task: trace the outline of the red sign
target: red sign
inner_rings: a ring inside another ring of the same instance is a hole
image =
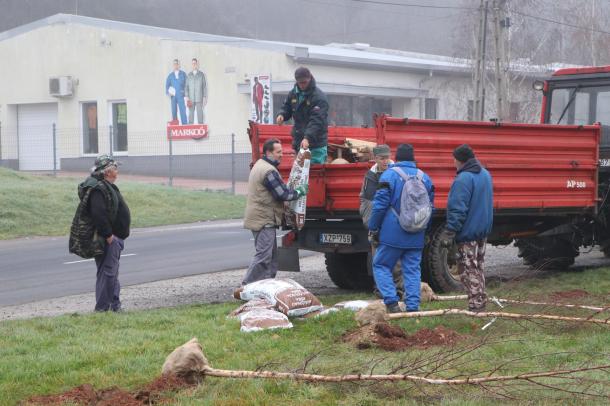
[[[167,124],[167,135],[168,139],[174,140],[201,139],[208,137],[208,129],[207,125],[203,124],[198,124],[184,125],[172,124],[171,122]]]

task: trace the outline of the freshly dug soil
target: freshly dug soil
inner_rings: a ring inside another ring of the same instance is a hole
[[[108,388],[103,390],[97,391],[89,384],[84,384],[57,395],[36,396],[29,399],[24,403],[27,405],[61,405],[68,402],[74,403],[80,405],[85,405],[108,406],[112,405],[123,406],[139,406],[143,404],[136,400],[133,395],[116,387]]]
[[[454,345],[465,337],[452,330],[446,328],[442,326],[438,326],[431,330],[426,328],[420,330],[412,335],[408,335],[400,327],[385,323],[379,323],[364,326],[343,335],[342,342],[353,343],[359,349],[365,349],[373,347],[377,347],[389,351],[403,351],[412,347],[421,348],[426,348],[434,346],[450,346]]]
[[[163,393],[176,391],[193,386],[181,378],[171,375],[162,375],[138,391],[134,393],[129,392],[117,387],[113,387],[96,391],[92,385],[88,384],[84,384],[69,390],[61,394],[40,396],[35,396],[30,398],[23,403],[26,405],[61,405],[68,402],[74,403],[79,405],[110,406],[137,406],[155,404],[160,403],[164,401]]]
[[[555,292],[550,295],[551,300],[560,301],[568,299],[581,299],[590,296],[588,292],[584,290],[580,289],[572,289],[574,290],[561,291]]]

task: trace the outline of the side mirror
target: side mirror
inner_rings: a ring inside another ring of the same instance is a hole
[[[544,82],[539,80],[537,80],[533,82],[532,86],[534,90],[539,91],[543,91],[544,89]]]

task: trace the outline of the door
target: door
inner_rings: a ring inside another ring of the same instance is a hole
[[[57,103],[41,103],[39,104],[28,104],[18,105],[17,113],[18,117],[19,165],[19,170],[54,170],[53,161],[54,154],[53,143],[53,124],[57,122]],[[56,153],[56,169],[59,169],[59,153]]]

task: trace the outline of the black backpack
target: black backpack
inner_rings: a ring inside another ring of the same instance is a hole
[[[99,182],[93,185],[89,179],[78,186],[78,193],[80,201],[73,219],[70,231],[69,246],[69,252],[77,255],[83,258],[88,259],[100,255],[104,253],[105,242],[104,238],[98,235],[88,208],[91,192],[99,186],[99,190],[107,189]]]

